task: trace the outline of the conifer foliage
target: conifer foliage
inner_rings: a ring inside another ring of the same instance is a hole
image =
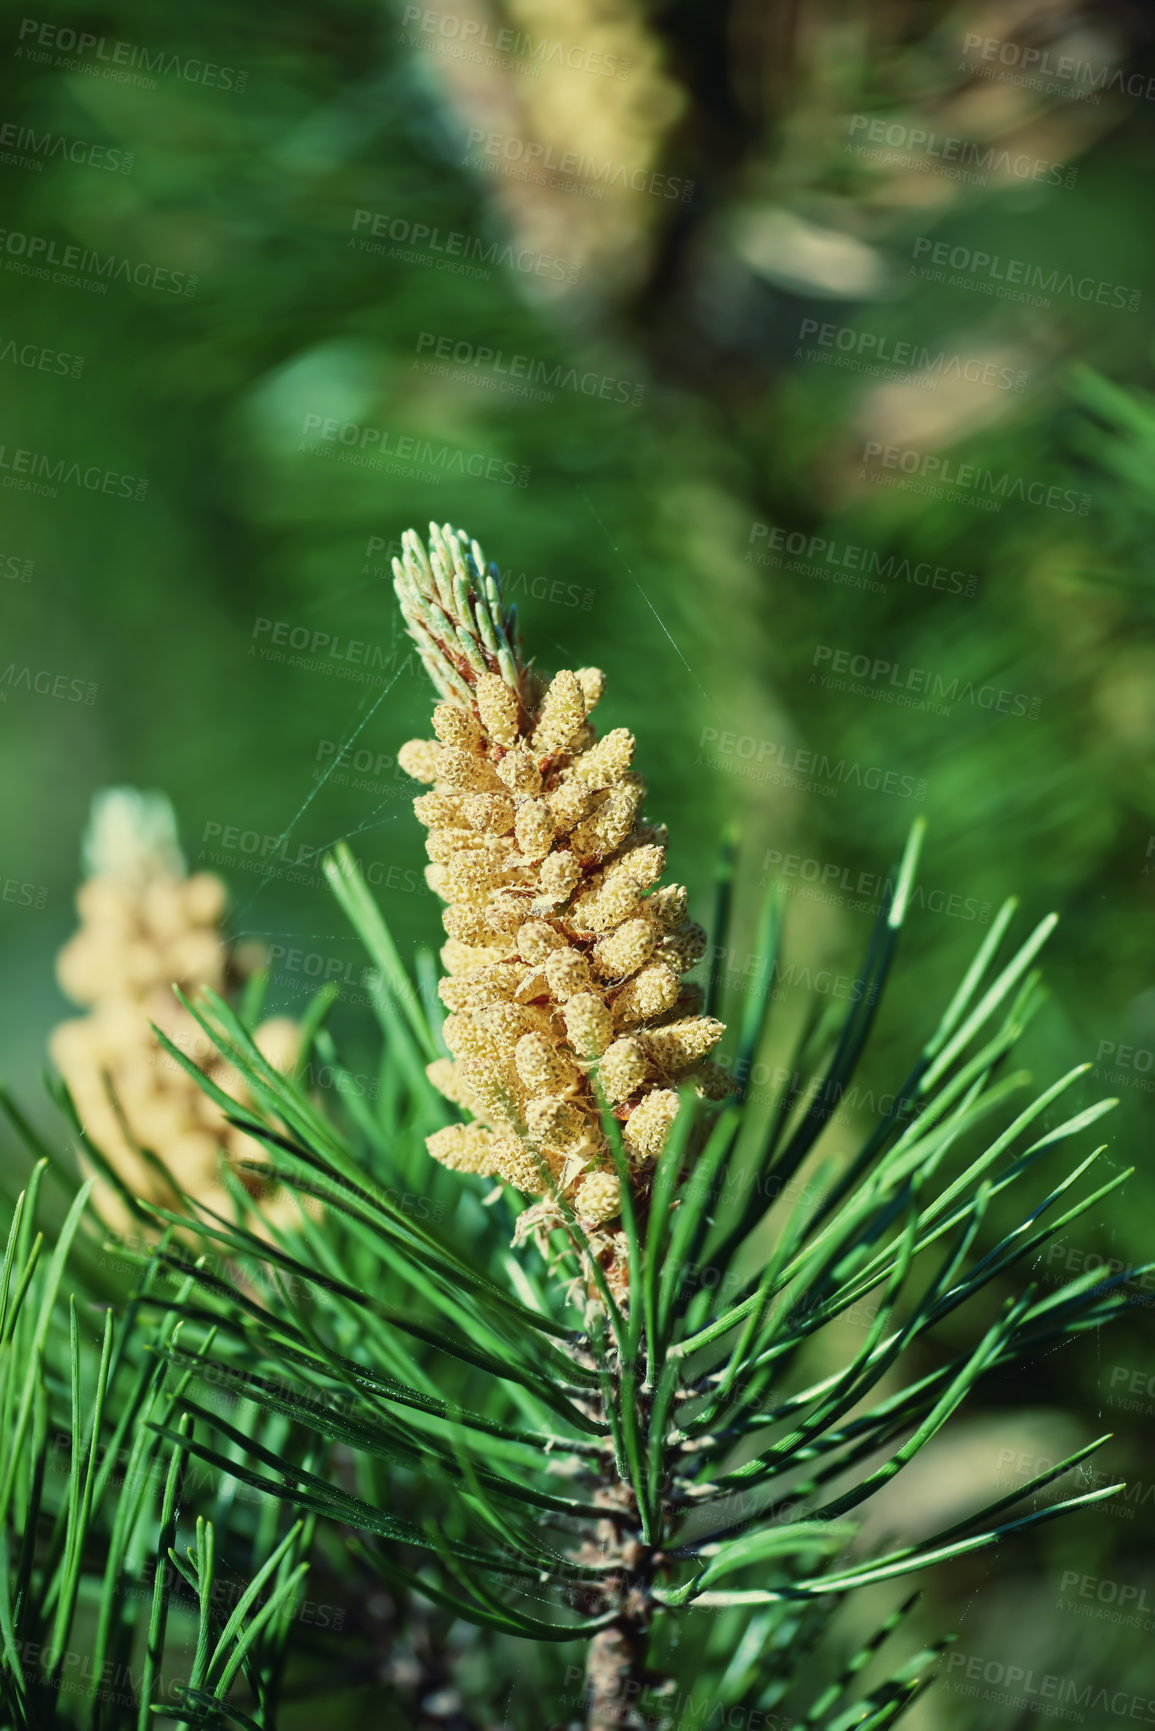
[[[48,1248],[46,1175],[64,1170],[10,1099],[6,1109],[38,1157],[14,1216],[0,1287],[0,1675],[5,1724],[137,1731],[154,1722],[267,1728],[325,1721],[326,1704],[373,1687],[403,1724],[595,1731],[723,1721],[870,1731],[894,1724],[932,1680],[940,1642],[922,1640],[900,1583],[1118,1489],[1038,1501],[1104,1439],[932,1534],[876,1548],[862,1538],[860,1516],[934,1438],[979,1380],[1108,1320],[1131,1302],[1124,1277],[1094,1271],[1042,1294],[1028,1278],[1040,1250],[1128,1175],[1098,1176],[1088,1133],[1111,1103],[1072,1106],[1085,1066],[1034,1092],[1011,1056],[1041,993],[1034,963],[1053,921],[1014,941],[1011,901],[994,918],[956,992],[911,1044],[910,1071],[852,1152],[802,1188],[865,1051],[909,904],[922,832],[913,832],[846,1004],[790,1025],[792,1088],[769,1102],[747,1088],[756,1057],[778,1034],[771,1010],[783,919],[771,896],[759,936],[760,973],[727,1030],[687,978],[706,948],[680,887],[664,883],[666,831],[647,822],[628,731],[593,732],[602,676],[588,667],[545,679],[524,662],[497,571],[463,533],[433,526],[428,547],[408,535],[396,578],[403,611],[435,687],[434,738],[405,747],[447,935],[440,980],[428,956],[408,967],[347,848],[326,863],[333,894],[370,956],[382,1060],[373,1098],[356,1088],[324,1023],[331,996],[321,992],[281,1069],[261,1049],[257,995],[239,1009],[209,987],[182,1002],[220,1058],[201,1065],[161,1028],[155,1038],[237,1133],[212,1201],[171,1179],[176,1207],[131,1181],[60,1088],[75,1145],[140,1228],[134,1277],[79,1193]],[[878,1612],[872,1633],[845,1638],[839,1606],[861,1590]],[[147,1169],[166,1169],[164,1137],[148,1145],[117,1119]],[[932,1338],[958,1311],[973,1318],[965,1347]],[[338,1082],[325,1103],[309,1081],[316,1059]]]

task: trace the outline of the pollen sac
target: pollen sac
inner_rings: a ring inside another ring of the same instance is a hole
[[[465,1031],[472,1026],[470,1018],[450,1013],[443,1021],[441,1032],[442,1038],[450,1053],[456,1056],[460,1055]]]
[[[703,927],[695,922],[687,921],[664,937],[660,946],[660,955],[680,971],[686,971],[695,965],[705,954],[708,947],[708,935]]]
[[[737,1084],[732,1074],[720,1064],[708,1059],[696,1067],[687,1078],[695,1093],[708,1101],[721,1101],[737,1092]]]
[[[627,878],[644,889],[655,883],[662,873],[665,863],[665,848],[658,845],[641,845],[623,850],[607,869],[604,879],[607,883],[621,877]]]
[[[440,952],[441,959],[447,971],[454,974],[466,973],[498,961],[516,959],[516,946],[508,939],[489,933],[489,940],[483,944],[468,945],[452,938],[447,939]]]
[[[457,803],[461,818],[472,830],[499,836],[508,834],[513,829],[515,810],[513,802],[505,792],[492,794],[474,793],[461,796]]]
[[[679,1107],[678,1095],[672,1090],[655,1089],[644,1098],[627,1119],[623,1132],[623,1140],[629,1154],[637,1160],[647,1162],[656,1160],[662,1150]]]
[[[465,793],[473,791],[484,791],[493,785],[494,772],[491,766],[483,759],[471,752],[455,746],[443,746],[437,751],[436,766],[436,778],[455,790]]]
[[[631,774],[610,790],[585,821],[572,831],[572,846],[580,855],[603,855],[611,853],[623,843],[629,835],[645,793],[645,785],[641,778]]]
[[[512,747],[518,739],[518,703],[516,695],[499,675],[483,673],[479,676],[475,689],[476,699],[482,726],[488,737],[503,747]]]
[[[549,1095],[541,1095],[529,1100],[526,1109],[526,1122],[528,1134],[533,1141],[548,1142],[553,1149],[564,1150],[581,1141],[586,1129],[586,1121],[583,1114],[569,1100]]]
[[[579,1072],[572,1060],[554,1039],[541,1032],[533,1032],[522,1036],[515,1047],[515,1060],[519,1076],[526,1087],[532,1094],[562,1095],[579,1081]]]
[[[593,788],[608,788],[620,781],[628,770],[631,762],[635,743],[633,735],[625,728],[613,730],[578,758],[574,767],[574,773]]]
[[[453,854],[464,848],[475,848],[478,844],[478,838],[475,832],[464,828],[431,829],[426,839],[426,853],[431,860],[437,863],[446,863]]]
[[[558,851],[547,856],[540,870],[538,901],[547,907],[559,905],[567,901],[581,879],[582,875],[580,864],[573,854],[567,851]]]
[[[552,847],[555,835],[554,824],[548,808],[543,802],[527,802],[518,811],[515,826],[515,833],[519,850],[524,860],[535,861],[543,859]]]
[[[475,754],[480,741],[481,731],[476,719],[464,706],[450,702],[442,702],[435,707],[433,715],[434,730],[442,745],[456,747]]]
[[[552,952],[565,946],[565,938],[545,919],[532,919],[522,924],[517,933],[517,951],[526,963],[536,965],[543,964]]]
[[[452,1011],[486,1008],[497,1003],[511,1001],[516,994],[522,971],[517,963],[502,962],[478,968],[459,976],[449,976],[439,983],[439,994],[443,1003]]]
[[[658,889],[647,899],[647,913],[666,930],[672,932],[682,925],[686,917],[688,898],[686,888],[680,885],[668,885]]]
[[[468,1057],[459,1060],[458,1072],[469,1109],[498,1129],[516,1134],[519,1126],[519,1106],[517,1080],[510,1066],[505,1066],[493,1057]]]
[[[544,975],[540,970],[530,970],[527,974],[523,969],[515,995],[515,1000],[520,1004],[530,1005],[549,997],[549,987]]]
[[[435,1060],[426,1067],[426,1075],[432,1085],[441,1095],[452,1103],[460,1105],[465,1104],[463,1091],[452,1060],[444,1057]]]
[[[600,700],[604,692],[605,684],[605,675],[602,670],[594,667],[578,668],[575,676],[581,689],[586,714],[588,715]]]
[[[697,1018],[685,1018],[643,1031],[639,1036],[644,1049],[657,1067],[668,1073],[675,1073],[690,1067],[712,1050],[725,1031],[724,1024],[713,1018],[701,1017]]]
[[[579,952],[566,948],[557,950],[547,957],[543,970],[551,994],[556,1001],[565,1002],[577,994],[589,993],[591,984],[589,963]]]
[[[478,1042],[483,1036],[483,1031],[479,1029],[473,1017],[465,1014],[449,1013],[442,1024],[442,1036],[448,1049],[456,1059],[462,1060],[474,1054],[478,1048]],[[462,1073],[458,1066],[457,1073],[460,1081]]]
[[[485,1176],[496,1176],[499,1170],[493,1134],[488,1128],[475,1124],[448,1126],[428,1136],[426,1145],[430,1154],[442,1164],[453,1170]]]
[[[575,777],[565,781],[546,795],[557,833],[566,835],[577,825],[596,797],[593,790]]]
[[[535,1152],[524,1143],[512,1136],[499,1136],[495,1141],[494,1159],[498,1175],[516,1189],[532,1194],[545,1194],[550,1186],[553,1163],[544,1152]]]
[[[614,1041],[605,1051],[598,1066],[598,1076],[603,1092],[611,1105],[618,1105],[626,1100],[641,1087],[648,1073],[646,1049],[637,1037],[626,1037]]]
[[[459,903],[448,906],[443,910],[442,923],[448,936],[467,945],[481,944],[493,938],[493,931],[487,923],[482,911],[471,905]],[[448,894],[447,890],[438,889],[436,893],[443,895]]]
[[[535,759],[525,746],[519,744],[516,749],[508,751],[496,766],[496,772],[507,789],[517,797],[526,798],[536,797],[541,792],[541,774]]]
[[[470,849],[455,852],[446,864],[446,879],[452,899],[456,901],[474,901],[485,897],[500,884],[504,875],[502,863],[488,850]]]
[[[636,972],[648,959],[655,946],[657,930],[652,922],[643,917],[634,917],[625,921],[595,945],[592,955],[592,964],[595,972],[603,979],[622,979]]]
[[[403,744],[398,751],[397,760],[403,771],[414,779],[431,784],[438,778],[440,752],[435,742],[424,740],[412,740]]]
[[[633,914],[641,902],[642,888],[630,877],[623,875],[605,881],[597,888],[578,897],[573,906],[573,921],[582,931],[605,932],[619,925]]]
[[[587,707],[583,691],[577,676],[572,672],[563,670],[554,677],[544,697],[531,741],[534,752],[540,757],[565,749],[578,729],[584,723]]]
[[[588,1060],[598,1058],[609,1044],[613,1030],[613,1017],[599,997],[589,992],[578,994],[567,1001],[563,1013],[569,1041],[580,1058]]]
[[[510,934],[516,932],[525,918],[527,906],[524,896],[511,889],[503,889],[491,894],[485,904],[484,917],[489,934],[499,933]]]
[[[549,1026],[548,1019],[538,1010],[530,1006],[503,1004],[486,1010],[482,1016],[482,1023],[487,1032],[496,1039],[504,1053],[512,1060],[513,1049],[517,1041],[523,1034],[535,1031],[546,1031]]]
[[[617,1174],[601,1170],[596,1170],[586,1174],[577,1195],[575,1206],[580,1219],[596,1225],[614,1218],[621,1210],[621,1192],[620,1181]]]
[[[413,803],[414,811],[421,823],[428,829],[439,829],[459,825],[463,820],[463,800],[457,796],[430,792],[416,797]],[[413,742],[421,745],[426,742]]]
[[[672,1008],[678,1001],[681,982],[679,976],[664,963],[656,962],[648,965],[627,982],[615,998],[613,1006],[615,1022],[620,1026],[649,1020]]]

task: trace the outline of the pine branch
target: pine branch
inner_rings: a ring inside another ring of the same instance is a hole
[[[648,827],[624,729],[598,740],[589,719],[602,683],[592,668],[543,679],[524,665],[496,571],[461,532],[434,528],[428,553],[409,535],[396,576],[404,614],[440,694],[432,741],[410,742],[401,757],[431,788],[416,803],[430,833],[431,881],[446,901],[442,1027],[426,967],[415,981],[347,849],[326,866],[337,901],[372,957],[389,1084],[378,1099],[320,1104],[303,1061],[277,1066],[225,995],[187,994],[182,1011],[218,1057],[200,1062],[157,1031],[185,1087],[194,1083],[251,1151],[231,1164],[223,1197],[186,1193],[173,1173],[144,1199],[91,1138],[88,1156],[153,1246],[129,1309],[91,1349],[60,1287],[84,1206],[79,1200],[50,1259],[31,1231],[43,1167],[16,1213],[0,1299],[0,1688],[11,1723],[30,1731],[43,1704],[65,1715],[58,1659],[100,1555],[99,1656],[127,1651],[145,1631],[126,1593],[153,1550],[145,1694],[100,1731],[142,1731],[162,1672],[172,1597],[182,1581],[199,1619],[179,1713],[190,1724],[274,1727],[295,1595],[311,1554],[343,1580],[381,1582],[395,1610],[385,1671],[429,1725],[484,1726],[492,1703],[471,1700],[437,1631],[471,1623],[481,1643],[529,1640],[584,1731],[640,1731],[684,1683],[743,1713],[781,1711],[824,1731],[894,1725],[928,1684],[941,1642],[884,1668],[913,1599],[839,1660],[829,1640],[832,1609],[844,1595],[975,1553],[1113,1493],[1115,1486],[1032,1510],[1026,1504],[1106,1439],[940,1531],[876,1556],[856,1523],[988,1378],[1133,1303],[1122,1277],[1083,1276],[1044,1296],[1014,1279],[1128,1176],[1092,1177],[1101,1149],[1076,1156],[1039,1190],[1039,1173],[1097,1124],[1109,1101],[1050,1115],[1082,1082],[1084,1066],[1034,1094],[1010,1060],[1040,997],[1035,963],[1054,921],[1011,944],[1012,904],[1001,912],[898,1088],[824,1192],[784,1208],[786,1185],[812,1171],[861,1065],[905,925],[923,832],[915,826],[840,1020],[816,1011],[804,1025],[785,1098],[766,1107],[747,1086],[772,1027],[783,910],[772,897],[761,924],[762,966],[722,1066],[705,1056],[726,1031],[688,976],[707,945],[677,885],[661,886],[665,835]],[[925,1368],[937,1328],[968,1306],[985,1321],[967,1346]],[[809,1349],[872,1303],[856,1347],[816,1376]],[[345,1675],[380,1675],[382,1631],[359,1625]],[[228,1553],[253,1559],[235,1606],[220,1613],[218,1563]],[[346,1077],[320,998],[305,1043]],[[62,1488],[49,1483],[47,1437],[67,1416],[69,1466]],[[51,1631],[47,1666],[27,1677],[20,1648],[32,1629]],[[130,1456],[116,1505],[107,1447]],[[718,907],[727,915],[735,860],[725,852]],[[995,1203],[1015,1211],[990,1233]]]

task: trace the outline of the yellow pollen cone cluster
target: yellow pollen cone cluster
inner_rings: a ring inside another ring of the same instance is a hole
[[[98,800],[89,845],[90,874],[77,893],[81,925],[57,958],[61,989],[88,1013],[58,1025],[50,1040],[51,1055],[70,1090],[86,1134],[139,1199],[174,1207],[172,1190],[140,1150],[157,1154],[184,1191],[230,1217],[236,1210],[222,1179],[223,1162],[267,1161],[267,1150],[225,1121],[222,1111],[155,1038],[153,1023],[233,1097],[244,1102],[244,1085],[172,992],[174,983],[189,995],[205,986],[222,993],[236,977],[235,960],[220,930],[227,900],[223,883],[208,873],[186,875],[174,839],[159,850],[132,833],[146,815],[156,821],[156,798],[119,790]],[[296,1059],[300,1035],[295,1022],[280,1017],[264,1023],[254,1037],[272,1066],[286,1071]],[[106,1223],[128,1236],[141,1229],[110,1182],[101,1176],[94,1187],[94,1202]],[[253,1173],[237,1173],[249,1194],[260,1196],[263,1213],[286,1211],[286,1219],[297,1218],[297,1209],[275,1195]]]
[[[620,1122],[632,1188],[643,1198],[678,1109],[677,1086],[687,1080],[710,1098],[726,1092],[726,1074],[707,1059],[724,1025],[699,1013],[701,993],[682,977],[705,953],[706,933],[687,918],[685,889],[660,885],[667,834],[642,822],[645,782],[632,768],[634,738],[622,727],[598,737],[589,718],[603,692],[604,676],[592,667],[557,673],[547,685],[527,670],[514,682],[468,653],[452,657],[460,683],[433,711],[434,740],[411,740],[399,753],[400,766],[431,789],[415,799],[415,812],[428,831],[428,882],[444,902],[444,1038],[452,1056],[428,1069],[435,1086],[474,1120],[440,1130],[428,1140],[433,1156],[455,1170],[494,1176],[544,1201],[535,1218],[558,1224],[557,1196],[571,1203],[604,1267],[624,1271],[620,1181],[601,1129],[597,1086]],[[449,638],[431,603],[426,605],[418,638],[430,667],[427,617]]]

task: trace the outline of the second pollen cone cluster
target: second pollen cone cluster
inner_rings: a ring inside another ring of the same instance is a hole
[[[238,957],[222,933],[227,895],[222,881],[208,873],[185,874],[170,809],[161,797],[119,788],[97,798],[87,846],[89,874],[77,893],[80,927],[57,958],[61,989],[88,1013],[58,1025],[51,1038],[51,1054],[69,1089],[88,1138],[138,1198],[173,1209],[178,1199],[145,1151],[159,1157],[183,1191],[232,1218],[236,1208],[223,1179],[223,1165],[265,1160],[262,1145],[227,1123],[222,1111],[155,1038],[152,1023],[235,1099],[246,1102],[240,1079],[173,994],[174,984],[190,995],[205,986],[223,994],[239,977]],[[277,1017],[256,1030],[255,1040],[272,1066],[286,1071],[296,1059],[300,1038],[295,1022]],[[141,1229],[114,1186],[98,1175],[93,1202],[106,1223],[128,1237]],[[259,1198],[263,1212],[297,1211],[252,1172],[237,1173],[249,1194]]]

